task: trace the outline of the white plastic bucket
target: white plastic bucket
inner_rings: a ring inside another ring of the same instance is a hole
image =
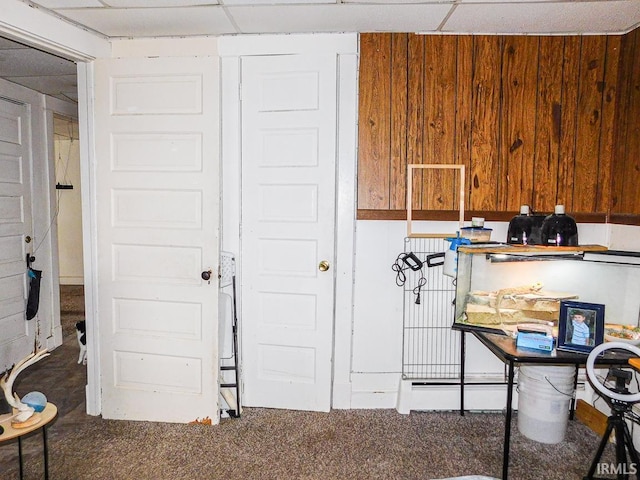
[[[542,443],[555,444],[563,441],[566,433],[571,400],[574,394],[575,367],[571,365],[563,366],[536,366],[524,365],[519,368],[518,383],[518,430],[526,437]]]

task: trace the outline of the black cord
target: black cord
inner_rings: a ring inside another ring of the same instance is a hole
[[[410,267],[407,266],[403,267],[403,262],[402,264],[401,257],[405,254],[401,253],[398,256],[395,262],[392,266],[392,270],[396,272],[396,285],[402,287],[406,282],[406,276],[404,272],[406,270]]]
[[[418,280],[417,286],[413,289],[413,292],[416,296],[415,304],[419,305],[421,302],[420,291],[423,286],[427,283],[426,279],[422,274],[421,276]]]
[[[407,279],[405,271],[411,268],[401,260],[407,253],[402,253],[398,255],[395,261],[392,265],[392,270],[396,272],[396,285],[401,287],[405,285]],[[427,281],[423,274],[422,267],[420,270],[420,276],[417,282],[416,286],[413,290],[413,292],[416,297],[415,304],[420,304],[421,300],[420,291],[423,286],[426,285]]]

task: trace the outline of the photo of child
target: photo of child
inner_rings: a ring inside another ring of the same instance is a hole
[[[604,342],[605,305],[601,304],[569,301],[561,301],[558,329],[557,349],[572,352],[588,353],[596,346]]]
[[[575,309],[569,309],[568,313],[569,319],[567,326],[566,338],[566,342],[576,345],[587,346],[593,345],[593,334],[590,326],[592,322],[587,320],[587,314],[583,310]]]

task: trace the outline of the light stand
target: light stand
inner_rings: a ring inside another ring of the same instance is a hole
[[[600,345],[591,352],[587,360],[587,374],[590,381],[596,390],[602,394],[604,399],[611,408],[611,414],[608,418],[606,430],[602,438],[588,473],[583,480],[595,480],[600,477],[594,477],[603,453],[612,432],[615,436],[616,446],[616,463],[611,472],[607,468],[607,473],[616,473],[618,480],[625,480],[629,478],[629,474],[636,474],[640,464],[638,453],[635,449],[631,435],[624,417],[633,417],[632,405],[640,401],[640,393],[630,394],[626,386],[627,381],[631,379],[631,372],[618,369],[612,369],[612,375],[615,379],[615,387],[610,389],[600,382],[595,373],[594,368],[595,360],[600,353],[610,349],[623,349],[640,356],[640,351],[637,347],[619,342],[613,342]],[[627,461],[627,451],[631,460],[630,465]]]

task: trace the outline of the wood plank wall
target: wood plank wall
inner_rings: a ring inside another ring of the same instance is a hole
[[[620,96],[629,96],[625,128],[626,138],[640,137],[637,119],[640,112],[639,52],[640,38],[637,31],[624,37],[618,36],[480,36],[428,35],[377,33],[361,35],[360,70],[358,185],[358,218],[405,218],[407,163],[465,164],[467,171],[466,211],[485,214],[486,219],[504,219],[516,212],[521,204],[529,204],[536,212],[550,212],[557,203],[564,204],[568,212],[595,214],[595,220],[604,220],[609,212],[613,184],[619,195],[618,208],[640,214],[640,198],[628,199],[632,180],[613,183],[612,174],[638,167],[639,141],[625,149],[625,164],[616,159],[621,133],[616,134]],[[412,180],[413,208],[426,213],[423,218],[445,218],[457,208],[457,182],[451,173],[418,171]],[[620,89],[620,76],[634,72],[636,81]]]
[[[621,47],[620,76],[620,84],[618,102],[619,106],[618,123],[616,131],[616,144],[617,149],[613,167],[612,182],[612,220],[621,223],[629,223],[640,224],[629,220],[632,214],[640,215],[640,29],[636,29],[623,37]]]

